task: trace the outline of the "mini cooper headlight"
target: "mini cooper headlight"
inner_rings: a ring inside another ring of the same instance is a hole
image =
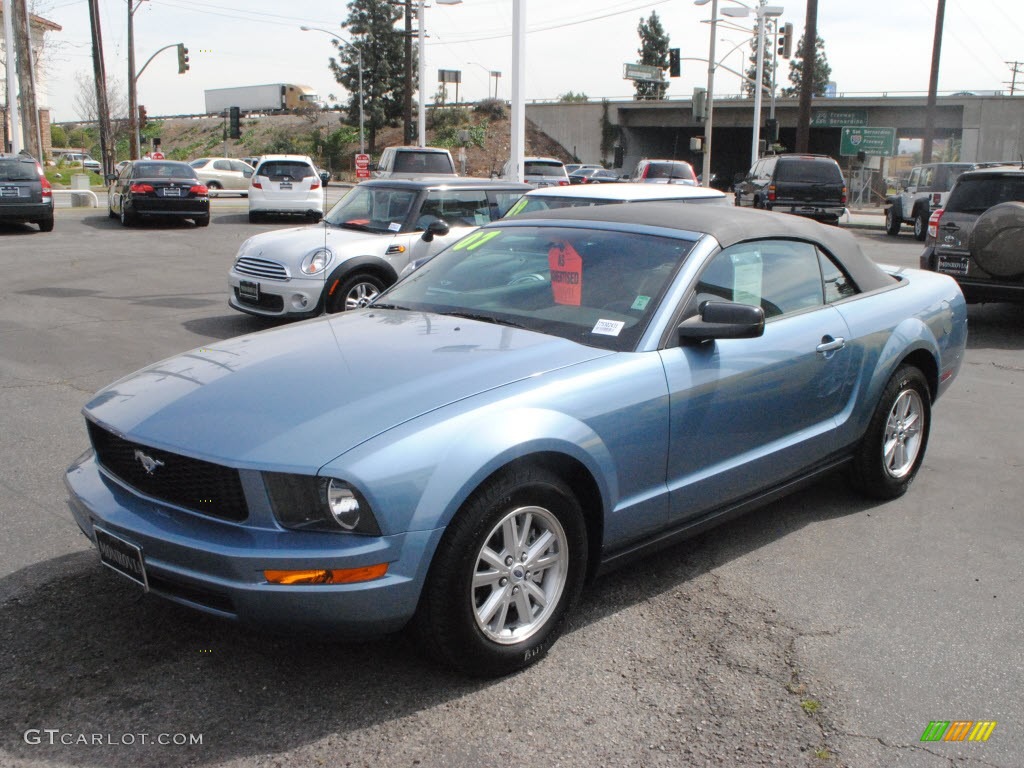
[[[333,254],[331,250],[327,248],[318,248],[307,255],[302,261],[301,266],[301,270],[304,274],[311,275],[315,275],[325,270],[331,262],[333,258]]]
[[[275,516],[282,526],[294,529],[352,533],[367,535],[380,535],[380,529],[365,499],[356,489],[343,481],[333,478],[266,472],[263,476]]]

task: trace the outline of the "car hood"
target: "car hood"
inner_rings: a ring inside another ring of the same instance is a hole
[[[370,308],[213,343],[144,368],[99,391],[84,408],[85,415],[134,442],[240,468],[310,472],[366,440],[422,414],[497,387],[613,353],[530,331],[442,315]]]
[[[352,248],[365,247],[367,253],[375,253],[393,239],[394,234],[370,233],[322,225],[295,227],[271,231],[257,235],[245,241],[238,252],[237,257],[255,257],[297,264],[312,250],[326,245],[336,252],[346,252]]]

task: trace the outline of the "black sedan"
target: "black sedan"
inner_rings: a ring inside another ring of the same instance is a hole
[[[582,168],[569,175],[570,184],[613,183],[620,182],[622,179],[614,170],[589,168]]]
[[[199,181],[195,170],[185,163],[172,161],[139,160],[128,162],[117,175],[109,177],[108,200],[108,211],[111,218],[120,218],[122,225],[130,226],[143,216],[164,217],[193,220],[198,227],[208,226],[210,219],[209,189]]]

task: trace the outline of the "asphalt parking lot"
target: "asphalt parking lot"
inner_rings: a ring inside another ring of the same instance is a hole
[[[0,544],[0,766],[497,766],[1019,766],[1024,752],[1024,606],[1021,435],[1024,430],[1024,305],[971,306],[968,360],[953,388],[937,405],[926,463],[909,494],[889,503],[867,503],[836,477],[591,584],[548,659],[522,673],[496,682],[458,678],[425,659],[404,635],[358,645],[255,634],[147,597],[102,567],[66,509],[62,471],[88,444],[79,409],[95,390],[146,364],[203,344],[269,327],[270,323],[234,312],[226,305],[226,272],[241,240],[287,223],[249,225],[243,199],[216,201],[211,226],[149,225],[124,230],[101,209],[59,211],[55,231],[45,235],[28,226],[0,225],[0,517],[6,529]],[[893,240],[861,215],[852,221],[865,247],[880,261],[914,267],[922,247],[907,234]],[[986,742],[921,742],[931,721],[993,721],[997,724]]]

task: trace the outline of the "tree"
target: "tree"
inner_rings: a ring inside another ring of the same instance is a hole
[[[330,59],[329,67],[335,78],[349,93],[347,112],[349,123],[357,123],[359,112],[359,49],[363,53],[363,107],[369,152],[374,153],[377,129],[390,125],[397,125],[403,114],[403,96],[405,87],[404,64],[404,31],[395,28],[395,24],[402,16],[402,7],[393,5],[385,0],[350,0],[348,18],[342,23],[353,45],[337,41],[338,57]]]
[[[756,79],[756,66],[758,46],[757,26],[755,23],[753,36],[751,42],[751,51],[748,68],[745,74],[749,80],[744,81],[744,92],[748,98],[752,98],[754,94],[754,83]],[[765,33],[765,53],[762,65],[762,82],[766,92],[770,94],[772,86],[772,78],[775,65],[772,49],[771,36]]]
[[[824,49],[824,42],[821,36],[816,36],[813,88],[813,96],[824,96],[831,76],[831,68],[827,61]],[[783,95],[790,96],[799,95],[802,86],[803,66],[803,61],[798,54],[790,62],[789,80],[793,85],[783,90]],[[804,43],[804,37],[802,36],[795,51],[803,51]]]
[[[74,97],[74,103],[75,109],[81,119],[86,122],[98,122],[97,96],[94,78],[91,73],[79,72],[74,76],[78,90]],[[126,118],[128,111],[128,100],[126,88],[118,78],[107,76],[107,103],[111,118]]]
[[[657,67],[663,70],[669,67],[669,37],[665,31],[656,12],[653,10],[647,22],[642,17],[637,29],[641,44],[638,53],[640,57],[640,64]],[[668,82],[664,81],[658,82],[635,81],[634,85],[636,100],[659,100],[664,99],[668,88]]]
[[[576,93],[571,90],[559,96],[559,102],[564,103],[581,103],[588,102],[588,96],[582,92]]]

